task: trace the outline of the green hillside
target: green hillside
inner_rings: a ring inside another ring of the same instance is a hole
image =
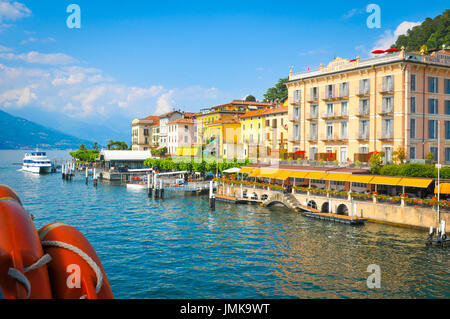
[[[395,44],[392,46],[400,50],[403,45],[407,51],[419,51],[421,46],[425,44],[429,50],[438,49],[442,49],[442,45],[445,44],[447,48],[450,48],[450,9],[446,9],[442,14],[433,18],[426,18],[422,24],[414,27],[412,29],[408,30],[406,35],[400,35]]]
[[[87,140],[77,138],[49,128],[40,125],[35,123],[9,114],[0,110],[0,149],[32,149],[37,147],[45,149],[78,149],[80,144],[91,145],[94,144]]]

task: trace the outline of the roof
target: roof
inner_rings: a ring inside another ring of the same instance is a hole
[[[121,150],[101,150],[100,155],[101,156],[103,156],[105,161],[109,161],[116,160],[116,161],[121,160],[138,161],[142,161],[152,157],[150,151],[141,151]]]
[[[212,107],[212,109],[214,109],[229,105],[249,105],[260,106],[267,106],[271,105],[270,103],[262,102],[255,102],[239,100],[234,100],[231,102],[219,105]]]
[[[168,122],[168,124],[192,124],[194,123],[194,119],[192,118],[182,118],[178,119]]]
[[[184,114],[180,111],[170,111],[172,112],[168,112],[163,114],[159,116],[160,119],[171,115],[175,113],[177,113]]]
[[[270,107],[262,109],[250,111],[240,116],[240,118],[244,118],[260,116],[264,116],[272,114],[285,113],[289,112],[288,111],[288,107],[286,106],[282,106],[280,107]]]
[[[204,113],[198,112],[185,112],[184,115],[185,118],[194,118],[203,114]]]
[[[225,124],[240,124],[240,123],[239,119],[235,116],[233,117],[223,118],[217,121],[210,123],[205,124],[208,126],[214,125]]]

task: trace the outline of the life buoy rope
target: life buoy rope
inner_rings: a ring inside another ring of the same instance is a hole
[[[96,275],[97,279],[96,289],[95,290],[98,295],[102,287],[103,281],[103,276],[102,272],[100,268],[94,260],[79,248],[69,244],[59,241],[42,241],[41,243],[43,247],[56,247],[66,249],[78,255],[89,265]],[[80,299],[86,298],[86,295],[83,295]]]
[[[29,298],[31,291],[31,285],[27,277],[18,270],[12,267],[8,269],[8,275],[12,278],[16,280],[24,286],[27,292],[27,298]],[[24,268],[24,273],[37,269],[47,264],[48,263],[52,260],[51,256],[49,254],[45,254],[38,260],[33,264],[29,266]]]

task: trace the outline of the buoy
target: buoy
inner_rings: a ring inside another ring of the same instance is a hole
[[[10,199],[14,200],[20,204],[22,205],[21,201],[17,193],[10,187],[6,185],[0,185],[0,199]]]
[[[37,231],[29,215],[15,198],[7,199],[4,197],[0,202],[0,289],[5,299],[48,299],[52,298],[51,288],[46,264],[52,259],[49,256],[44,254]],[[1,187],[3,196],[5,188]]]
[[[39,234],[44,251],[52,257],[52,261],[48,267],[48,272],[50,279],[52,289],[53,297],[57,299],[76,299],[80,298],[95,299],[112,299],[113,295],[108,280],[101,263],[94,249],[86,238],[75,228],[63,223],[52,223],[40,229]]]

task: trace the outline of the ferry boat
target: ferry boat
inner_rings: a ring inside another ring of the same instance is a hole
[[[31,172],[39,174],[47,173],[51,173],[52,169],[52,165],[50,161],[47,157],[45,152],[37,151],[34,152],[26,153],[24,158],[23,161],[22,170]]]

